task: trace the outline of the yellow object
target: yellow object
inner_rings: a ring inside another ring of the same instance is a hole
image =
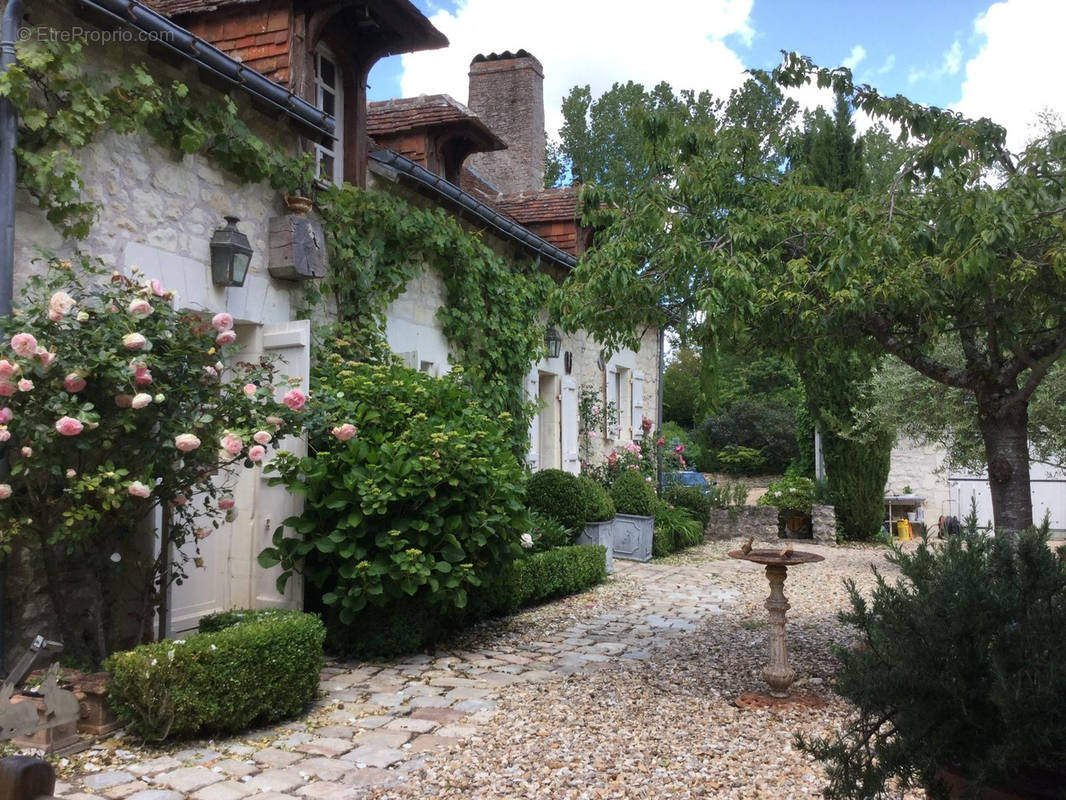
[[[912,541],[912,533],[909,520],[905,519],[901,519],[897,521],[897,533],[899,538],[903,541]]]

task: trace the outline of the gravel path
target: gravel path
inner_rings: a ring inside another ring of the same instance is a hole
[[[847,718],[848,707],[831,693],[832,647],[851,638],[834,616],[848,602],[843,580],[852,577],[864,591],[872,587],[871,563],[892,574],[883,548],[802,546],[825,557],[824,562],[791,568],[785,588],[791,606],[788,631],[791,661],[799,676],[792,693],[809,697],[811,704],[769,709],[737,707],[738,696],[767,689],[759,674],[767,659],[767,585],[761,566],[725,557],[739,542],[712,542],[650,565],[616,561],[616,576],[598,589],[472,629],[434,652],[383,664],[333,664],[324,671],[320,701],[303,720],[229,740],[163,750],[143,749],[118,736],[66,761],[56,793],[73,800],[241,800],[401,798],[819,798],[825,777],[819,765],[792,747],[794,733],[830,733]]]

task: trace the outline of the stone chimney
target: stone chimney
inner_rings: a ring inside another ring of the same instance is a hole
[[[477,55],[470,65],[468,107],[478,115],[485,124],[507,144],[507,150],[471,155],[467,162],[470,167],[504,194],[543,190],[543,179],[546,142],[543,88],[543,67],[536,58],[523,49],[513,53],[507,51],[501,54]]]

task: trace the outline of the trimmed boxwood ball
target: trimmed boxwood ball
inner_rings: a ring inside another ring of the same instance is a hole
[[[526,490],[527,503],[530,509],[545,514],[572,531],[580,530],[585,524],[585,497],[576,475],[557,469],[547,469],[533,473],[528,480]]]
[[[578,482],[583,498],[585,523],[610,521],[616,514],[614,503],[606,488],[599,483],[586,476],[578,476]]]
[[[107,700],[118,719],[126,723],[131,734],[150,740],[236,733],[292,717],[306,710],[316,695],[323,658],[324,625],[316,616],[295,611],[273,610],[265,611],[229,612],[206,622],[205,628],[214,632],[193,634],[184,639],[165,640],[112,655],[104,665],[112,677]]]
[[[700,488],[692,486],[670,485],[663,491],[663,500],[667,503],[688,510],[695,519],[704,523],[708,522],[711,505],[711,497]]]
[[[654,488],[647,481],[640,471],[635,469],[626,471],[619,475],[611,486],[610,492],[617,513],[641,516],[654,516],[658,501]]]

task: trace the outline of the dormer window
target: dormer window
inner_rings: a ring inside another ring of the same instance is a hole
[[[343,156],[342,149],[344,140],[343,87],[337,61],[332,52],[322,44],[314,52],[314,77],[316,106],[334,118],[336,125],[334,142],[315,144],[315,152],[318,178],[323,181],[328,180],[338,184],[343,183]]]

